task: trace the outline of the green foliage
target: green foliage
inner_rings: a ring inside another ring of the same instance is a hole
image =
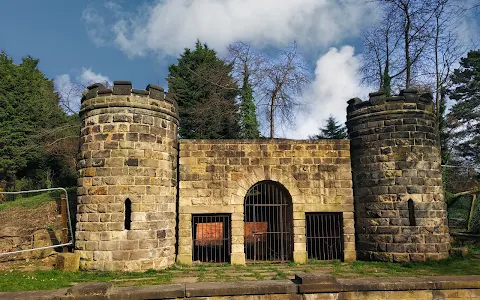
[[[473,233],[480,233],[480,206],[478,196],[474,204],[474,206],[472,210],[472,213],[470,227],[470,232]]]
[[[348,135],[346,127],[340,124],[339,123],[333,116],[331,116],[327,119],[325,127],[320,128],[320,134],[314,135],[315,136],[310,136],[310,139],[346,139]]]
[[[480,50],[475,51],[470,51],[467,56],[461,59],[459,68],[455,69],[451,77],[453,88],[448,93],[450,98],[456,101],[448,115],[450,128],[454,130],[454,134],[456,141],[454,148],[463,159],[470,163],[480,164],[480,70]]]
[[[258,128],[259,126],[256,114],[256,110],[254,102],[253,90],[247,76],[244,77],[242,88],[240,109],[241,121],[241,137],[245,139],[259,139],[259,132]]]
[[[0,272],[0,292],[31,290],[51,290],[70,286],[74,283],[85,282],[112,282],[115,286],[136,285],[152,285],[170,283],[176,278],[185,277],[197,277],[198,281],[208,281],[213,279],[217,281],[236,281],[240,277],[246,277],[260,279],[268,279],[266,273],[277,273],[270,276],[273,280],[283,280],[300,270],[296,265],[276,265],[264,263],[245,266],[233,265],[204,264],[197,266],[182,266],[178,265],[166,270],[149,270],[143,273],[115,272],[61,272],[56,270],[46,271],[25,271],[13,270]],[[400,276],[404,277],[419,276],[450,275],[474,275],[480,273],[479,249],[470,248],[468,257],[452,257],[444,260],[413,263],[394,263],[359,261],[348,263],[337,261],[311,261],[307,264],[302,266],[302,271],[309,273],[323,273],[341,277],[379,277]],[[32,260],[29,264],[35,263]]]
[[[31,272],[24,272],[14,270],[7,272],[0,273],[0,292],[9,291],[49,290],[57,289],[71,286],[75,282],[108,282],[114,280],[123,280],[143,278],[147,275],[150,278],[136,282],[136,285],[155,284],[164,284],[171,283],[172,275],[164,271],[147,271],[143,273],[137,272],[133,273],[121,272],[63,272],[56,270],[46,271],[38,270]]]
[[[61,195],[65,193],[61,190],[54,190],[45,192],[37,193],[25,193],[14,195],[5,195],[5,202],[0,203],[0,211],[2,210],[19,207],[23,208],[32,209],[36,208],[47,202],[55,201],[61,198]],[[70,205],[75,205],[76,201],[76,188],[69,188],[65,190],[67,190],[69,202]]]
[[[467,227],[468,216],[470,212],[471,203],[472,197],[470,196],[465,196],[461,197],[454,202],[448,205],[448,210],[449,228],[457,228],[465,230]],[[447,203],[449,203],[449,198],[450,196],[448,192],[446,196],[447,198]]]
[[[37,137],[40,131],[53,128],[64,122],[66,116],[59,106],[59,97],[54,91],[53,81],[46,78],[44,74],[37,68],[39,60],[26,56],[19,65],[14,64],[13,60],[1,51],[0,56],[0,181],[6,181],[10,188],[14,187],[17,178],[27,177],[28,179],[21,184],[25,185],[30,180],[29,188],[44,186],[45,172],[40,170],[48,169],[48,161],[44,154],[43,141]]]
[[[197,41],[194,51],[187,48],[178,60],[177,64],[170,65],[168,79],[169,93],[173,95],[178,103],[181,123],[179,133],[182,138],[195,139],[219,139],[238,138],[240,133],[238,108],[235,102],[238,91],[238,87],[231,76],[232,66],[219,59],[215,51]]]
[[[14,201],[7,201],[0,204],[0,210],[3,210],[16,207],[28,208],[31,209],[36,208],[40,206],[44,203],[54,201],[60,198],[61,191],[50,191],[52,192],[47,192],[31,196],[27,196],[21,197],[23,196],[17,194]]]

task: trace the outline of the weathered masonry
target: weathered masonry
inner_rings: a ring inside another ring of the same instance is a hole
[[[349,100],[347,123],[350,136],[355,202],[358,259],[368,259],[384,261],[420,261],[441,259],[448,257],[449,243],[446,209],[442,187],[441,164],[440,152],[431,94],[418,95],[417,90],[403,90],[399,96],[388,98],[382,92],[370,94],[370,100],[362,102],[358,99]]]
[[[164,96],[164,91],[159,87],[151,85],[145,90],[132,90],[131,82],[117,82],[112,89],[106,89],[98,84],[90,86],[81,107],[82,124],[80,149],[78,165],[80,178],[78,184],[78,209],[76,229],[76,246],[81,256],[81,267],[87,269],[110,270],[125,270],[129,271],[166,268],[175,262],[175,242],[177,183],[177,139],[178,117],[176,104]]]
[[[411,261],[444,258],[448,252],[448,231],[441,187],[439,155],[430,99],[407,90],[401,96],[387,99],[381,94],[372,94],[370,101],[351,100],[348,109],[348,124],[351,140],[177,140],[179,121],[177,105],[159,86],[149,85],[146,90],[133,90],[130,82],[117,80],[111,90],[97,83],[90,86],[81,103],[82,126],[79,156],[78,207],[76,231],[76,250],[81,254],[81,267],[85,269],[131,271],[167,268],[175,263],[212,262],[240,264],[262,262],[287,262],[306,263],[308,259],[353,261],[357,258],[396,261]]]
[[[197,214],[228,214],[231,218],[231,237],[231,262],[240,264],[259,261],[292,261],[303,263],[321,253],[337,255],[336,259],[355,260],[352,180],[351,178],[349,142],[345,140],[302,141],[280,140],[181,140],[180,145],[179,246],[178,260],[183,263],[192,264],[192,258],[208,262],[215,249],[205,249],[194,244],[198,239],[202,239],[201,233],[192,229],[192,218]],[[312,240],[311,252],[307,253],[308,228],[323,226],[319,223],[306,224],[306,213],[341,213],[338,223],[331,222],[323,224],[328,232],[322,237],[337,235],[329,241]]]

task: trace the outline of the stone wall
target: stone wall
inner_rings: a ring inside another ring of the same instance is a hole
[[[232,248],[231,263],[245,264],[244,243],[244,199],[248,190],[256,183],[266,180],[278,182],[286,188],[291,196],[293,205],[294,261],[304,263],[307,259],[305,233],[305,212],[343,212],[344,256],[345,261],[355,260],[353,201],[349,144],[349,140],[329,140],[309,141],[287,140],[180,140],[179,172],[180,176],[179,201],[179,239],[178,262],[192,264],[192,214],[221,213],[231,214],[232,240]]]
[[[480,276],[448,276],[414,277],[368,278],[335,278],[329,275],[297,274],[295,282],[287,280],[223,282],[211,282],[176,284],[169,284],[153,286],[137,286],[121,287],[115,286],[111,283],[81,283],[68,288],[51,291],[40,291],[0,293],[0,299],[53,299],[57,300],[62,299],[117,299],[128,300],[151,299],[195,299],[236,300],[358,300],[368,299],[437,300],[449,300],[480,299]]]
[[[368,259],[384,261],[418,261],[442,259],[448,257],[449,241],[446,213],[442,184],[440,151],[431,95],[427,94],[419,96],[416,90],[403,90],[399,96],[388,98],[382,92],[370,94],[370,100],[363,102],[359,99],[349,100],[347,122],[351,143],[351,151],[355,204],[355,214],[358,257],[362,259]]]
[[[78,206],[76,230],[76,248],[81,256],[81,268],[86,269],[125,271],[134,271],[165,268],[175,263],[175,242],[178,144],[177,137],[178,117],[176,103],[165,96],[163,89],[157,86],[149,85],[146,91],[133,89],[130,82],[116,82],[111,90],[98,84],[92,85],[82,101],[80,114],[82,118],[82,124],[78,165],[79,174],[78,187]],[[126,199],[131,201],[131,214],[127,206]]]

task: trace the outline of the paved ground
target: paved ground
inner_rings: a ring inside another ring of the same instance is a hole
[[[330,265],[305,265],[283,264],[272,264],[268,265],[264,264],[241,266],[237,266],[214,264],[203,265],[202,264],[191,266],[175,266],[171,269],[165,271],[165,276],[170,277],[168,282],[173,284],[182,283],[211,282],[255,281],[256,280],[270,280],[293,279],[297,273],[331,273],[334,268]],[[146,282],[158,280],[158,274],[157,276],[138,278],[137,282],[130,279],[113,280],[113,283],[121,286],[130,285],[138,285],[139,281]]]

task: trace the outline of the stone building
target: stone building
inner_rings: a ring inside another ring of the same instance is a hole
[[[402,90],[399,96],[388,98],[381,92],[370,94],[370,100],[363,102],[358,99],[353,99],[348,102],[347,124],[351,142],[351,153],[355,202],[356,226],[358,258],[385,261],[418,261],[442,259],[448,257],[449,241],[446,207],[442,187],[441,160],[432,97],[429,93],[418,96],[417,90]]]
[[[350,100],[347,121],[351,140],[177,140],[179,122],[177,105],[159,86],[148,85],[146,91],[133,89],[130,82],[116,81],[110,90],[97,83],[89,87],[81,106],[82,125],[79,157],[78,208],[76,230],[76,250],[81,254],[81,267],[85,269],[132,271],[166,268],[177,262],[188,264],[195,262],[223,262],[236,264],[292,261],[305,264],[308,259],[353,261],[357,258],[394,261],[411,261],[444,258],[448,252],[448,234],[441,182],[439,157],[430,99],[407,90],[401,96],[387,99],[381,94],[372,94],[370,101]]]

